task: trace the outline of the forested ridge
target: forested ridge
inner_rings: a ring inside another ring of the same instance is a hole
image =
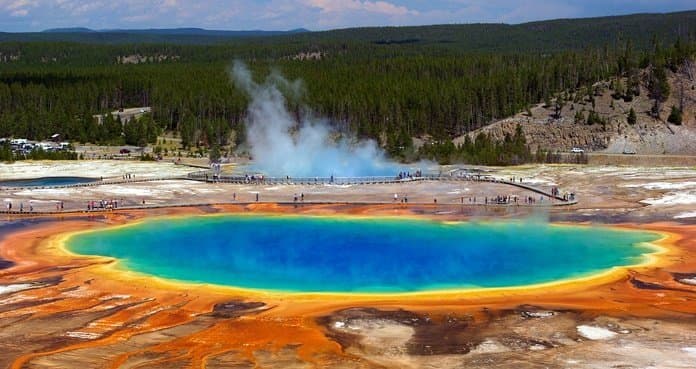
[[[260,80],[274,68],[290,79],[301,79],[306,93],[288,100],[292,110],[298,113],[307,107],[318,116],[328,117],[339,129],[364,137],[379,139],[395,157],[405,144],[403,137],[429,136],[443,141],[526,109],[529,105],[548,100],[560,92],[569,93],[610,77],[635,73],[640,68],[653,67],[657,70],[673,67],[695,53],[696,12],[540,22],[521,25],[479,25],[357,29],[240,39],[216,44],[149,43],[121,44],[89,42],[0,41],[0,137],[9,136],[42,139],[59,132],[67,139],[85,142],[142,144],[153,140],[161,130],[178,132],[185,146],[229,146],[236,131],[239,144],[248,98],[231,83],[227,73],[232,59],[244,60]],[[123,136],[119,124],[108,119],[103,125],[96,125],[92,115],[132,106],[153,106],[153,116],[127,126]],[[635,30],[636,25],[651,20],[644,28],[653,30],[652,34]],[[136,55],[137,64],[124,63],[122,58]]]
[[[465,51],[505,51],[548,51],[572,48],[576,49],[603,44],[613,44],[622,35],[632,38],[638,47],[648,47],[653,37],[664,39],[671,38],[676,34],[687,34],[692,31],[696,20],[696,10],[661,14],[639,14],[593,18],[549,20],[517,24],[453,24],[428,26],[352,28],[317,32],[311,32],[301,29],[284,32],[242,31],[222,31],[195,29],[109,30],[96,32],[86,29],[58,29],[47,32],[21,33],[0,33],[0,41],[38,42],[42,41],[105,44],[125,44],[166,43],[172,45],[240,45],[249,41],[285,44],[296,42],[307,44],[334,44],[344,42],[357,42],[379,44],[398,44],[437,45],[443,49]]]

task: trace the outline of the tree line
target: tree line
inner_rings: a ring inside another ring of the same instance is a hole
[[[657,39],[649,49],[637,48],[629,41],[612,46],[599,46],[553,52],[498,52],[474,53],[429,46],[398,45],[394,48],[362,43],[328,43],[331,51],[318,60],[302,60],[277,56],[308,46],[290,45],[274,51],[274,43],[244,44],[238,56],[247,63],[259,81],[275,68],[290,79],[302,79],[305,93],[288,99],[289,108],[298,116],[308,108],[314,114],[328,118],[340,130],[365,138],[378,139],[394,157],[416,157],[407,137],[431,137],[433,142],[445,142],[422,155],[483,162],[517,162],[530,156],[504,143],[489,152],[511,149],[515,155],[505,158],[489,153],[484,160],[473,151],[488,147],[485,137],[460,151],[446,143],[452,138],[480,128],[497,119],[512,115],[552,96],[576,94],[596,82],[616,76],[628,77],[629,85],[622,89],[622,97],[630,99],[632,76],[641,68],[653,68],[650,90],[658,101],[664,101],[669,94],[664,83],[666,70],[675,69],[696,52],[694,40],[689,38],[662,45]],[[221,147],[243,143],[245,117],[248,99],[229,79],[230,51],[221,46],[153,45],[127,46],[71,44],[63,53],[75,53],[88,59],[79,63],[54,63],[38,58],[46,44],[21,43],[0,44],[0,51],[5,55],[15,49],[37,58],[34,62],[5,63],[0,70],[0,137],[8,136],[44,139],[57,132],[70,141],[141,145],[154,142],[163,131],[171,131],[180,137],[185,147]],[[179,53],[181,58],[160,63],[117,64],[112,55],[130,52],[139,47],[141,52],[166,54]],[[124,125],[110,118],[109,112],[120,107],[151,106],[154,113],[141,120]],[[103,125],[96,124],[94,114],[107,114]],[[104,61],[91,63],[89,58]]]

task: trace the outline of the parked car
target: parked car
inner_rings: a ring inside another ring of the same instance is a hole
[[[624,155],[635,155],[637,154],[635,150],[629,149],[625,149],[623,152]]]
[[[571,149],[571,153],[583,153],[585,152],[584,149],[580,148],[576,148],[576,147]]]
[[[118,152],[121,154],[129,154],[132,152],[129,149],[123,148]]]

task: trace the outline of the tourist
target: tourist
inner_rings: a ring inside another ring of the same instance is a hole
[[[255,196],[256,202],[260,201],[259,200],[259,193],[256,193]]]
[[[236,193],[237,192],[233,193],[233,201],[236,201]]]
[[[20,203],[20,213],[24,211],[23,210],[24,206],[23,208],[23,203]]]
[[[305,194],[301,193],[300,198],[301,198],[301,202],[304,202],[304,195]]]
[[[394,193],[393,197],[393,201],[396,202],[397,202],[398,198],[398,194],[396,193]]]

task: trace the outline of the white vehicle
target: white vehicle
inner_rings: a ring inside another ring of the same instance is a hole
[[[584,149],[575,147],[573,148],[572,148],[570,152],[573,153],[583,153],[585,152]]]
[[[41,142],[36,145],[36,146],[45,151],[48,151],[53,149],[53,143]]]

